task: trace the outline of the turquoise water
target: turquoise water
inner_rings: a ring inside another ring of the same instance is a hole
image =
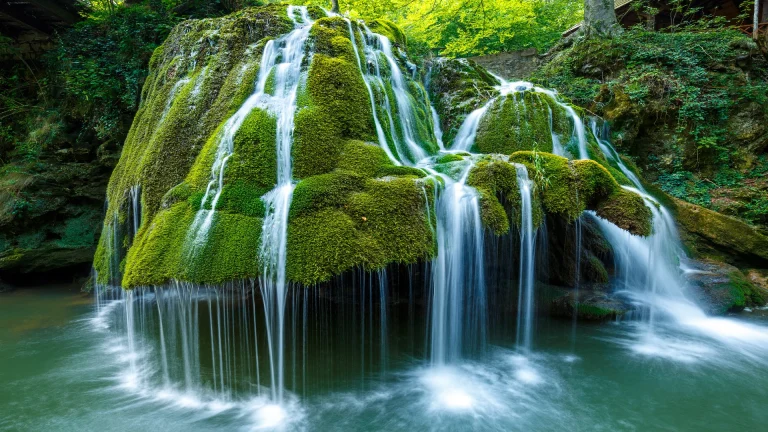
[[[720,338],[700,332],[685,332],[676,327],[658,326],[653,332],[637,323],[581,324],[573,332],[569,321],[537,320],[534,353],[522,355],[502,331],[494,335],[487,353],[442,369],[431,369],[412,341],[423,337],[395,312],[390,315],[386,369],[377,363],[371,372],[360,373],[360,359],[331,342],[329,333],[317,333],[308,344],[330,361],[317,363],[323,371],[309,372],[298,381],[323,382],[292,392],[289,377],[287,403],[278,409],[257,394],[228,399],[201,391],[190,392],[158,382],[135,385],[125,378],[129,355],[109,313],[98,321],[92,301],[73,288],[24,289],[0,296],[0,430],[18,431],[219,430],[254,430],[258,428],[288,430],[486,430],[724,431],[764,430],[768,420],[768,371],[762,352],[745,342],[733,343],[731,332],[750,330],[761,336],[763,319],[706,321],[727,334]],[[140,363],[157,360],[142,356]],[[415,329],[424,324],[414,321]]]

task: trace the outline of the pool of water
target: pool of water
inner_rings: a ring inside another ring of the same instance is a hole
[[[408,320],[389,315],[388,349],[371,352],[387,356],[362,374],[360,357],[346,362],[360,347],[343,348],[348,342],[307,341],[329,361],[310,362],[297,370],[323,369],[308,376],[287,372],[285,401],[279,406],[271,403],[267,390],[260,388],[232,398],[159,380],[134,380],[128,365],[138,363],[139,374],[157,376],[157,351],[149,351],[139,356],[127,349],[125,337],[117,331],[119,315],[102,310],[98,315],[91,299],[71,288],[58,287],[20,290],[0,295],[0,430],[114,431],[121,430],[360,430],[641,431],[656,430],[697,431],[764,430],[768,420],[768,335],[763,318],[739,319],[703,318],[695,322],[648,325],[629,322],[572,326],[570,321],[538,319],[533,351],[519,352],[503,333],[494,334],[484,354],[444,366],[431,366],[421,350],[407,348],[424,335],[409,330]],[[323,376],[324,385],[296,385],[317,376]],[[424,325],[415,319],[415,328]]]

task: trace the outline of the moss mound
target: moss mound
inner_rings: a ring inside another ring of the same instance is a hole
[[[213,194],[204,202],[226,121],[253,92],[265,41],[287,33],[293,26],[283,5],[248,9],[223,18],[181,23],[153,56],[151,74],[144,88],[143,101],[125,145],[121,160],[110,181],[108,214],[94,264],[101,283],[115,283],[128,287],[164,284],[173,279],[212,284],[258,276],[261,268],[258,256],[263,218],[266,211],[262,197],[276,185],[276,118],[265,106],[250,111],[235,134],[223,176],[223,188],[213,213]],[[377,270],[391,263],[413,263],[433,255],[434,239],[427,216],[432,184],[418,180],[426,175],[421,169],[394,165],[377,145],[370,100],[355,55],[356,40],[350,40],[347,22],[338,17],[323,18],[314,9],[310,14],[316,17],[308,43],[315,51],[302,66],[294,124],[292,153],[295,188],[289,217],[287,274],[291,281],[308,284],[324,281],[339,273],[357,267]],[[408,79],[419,134],[431,135],[431,123],[424,88]],[[141,185],[141,228],[135,236],[130,229],[132,211],[128,190],[134,185]],[[389,22],[380,21],[372,25],[399,45],[406,44],[402,32]],[[201,238],[197,230],[208,219],[211,229]],[[266,87],[274,86],[273,79],[268,77]]]
[[[514,93],[498,99],[491,105],[481,121],[478,128],[475,144],[476,149],[480,152],[485,153],[509,154],[523,150],[537,150],[551,153],[553,148],[552,137],[549,124],[550,113],[553,108],[557,114],[561,108],[548,96],[529,91],[521,93]]]

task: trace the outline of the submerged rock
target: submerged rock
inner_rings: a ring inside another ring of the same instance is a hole
[[[614,319],[623,315],[630,311],[632,307],[630,303],[619,297],[606,291],[601,291],[599,286],[587,286],[582,288],[577,292],[573,291],[569,293],[552,300],[549,313],[553,316],[565,318],[572,318],[575,314],[578,320],[593,321],[602,321]]]

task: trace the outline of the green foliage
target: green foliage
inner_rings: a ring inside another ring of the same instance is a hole
[[[459,1],[443,0],[416,2],[409,0],[341,0],[341,11],[355,18],[361,18],[370,22],[372,30],[382,33],[402,46],[407,44],[410,55],[417,58],[433,53],[450,57],[463,57],[534,48],[543,53],[559,40],[562,32],[582,20],[583,0],[463,0]],[[312,4],[330,8],[330,0],[293,0],[294,4]],[[402,32],[384,20],[373,21],[380,18],[386,18],[402,28]]]
[[[65,109],[87,122],[88,126],[95,130],[101,139],[118,134],[126,126],[122,124],[137,109],[142,86],[147,74],[147,64],[153,52],[166,37],[175,22],[175,18],[163,11],[142,5],[116,7],[113,11],[96,11],[87,19],[77,24],[70,30],[62,34],[56,48],[50,54],[50,64],[56,71],[56,79],[60,82],[61,96],[66,102]]]

